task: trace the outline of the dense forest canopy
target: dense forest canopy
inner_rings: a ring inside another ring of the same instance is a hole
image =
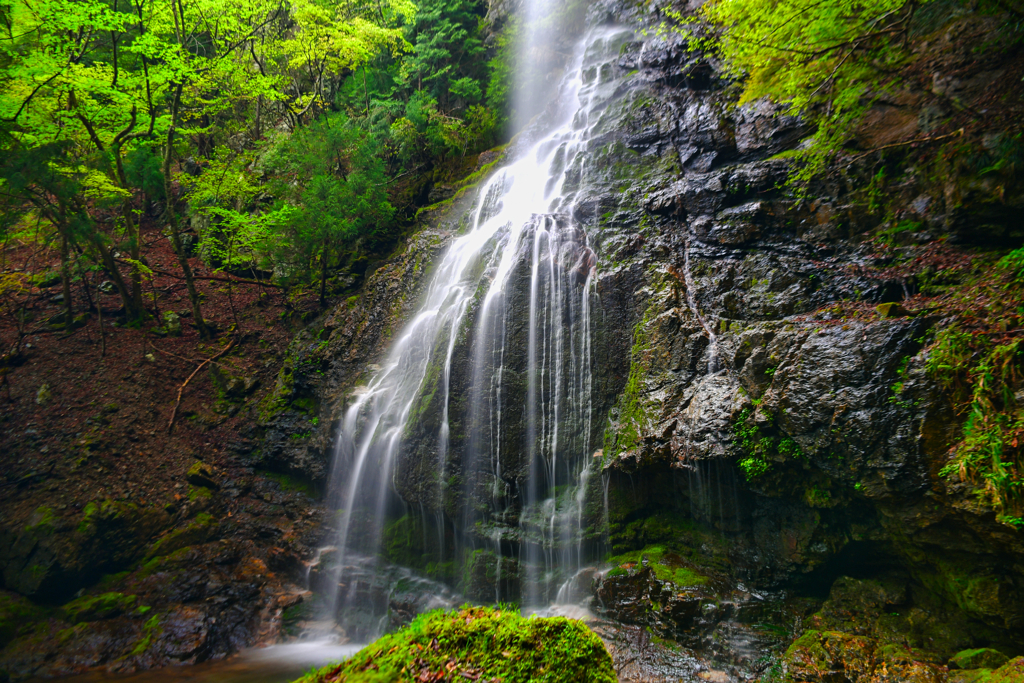
[[[3,229],[8,237],[35,230],[60,248],[64,286],[91,270],[101,270],[114,281],[129,320],[146,316],[143,285],[148,269],[139,229],[144,220],[164,223],[189,288],[197,325],[206,333],[187,257],[195,248],[216,267],[253,276],[271,270],[291,285],[318,279],[322,301],[330,272],[391,245],[406,222],[418,188],[396,180],[458,165],[460,158],[491,146],[501,137],[509,89],[492,75],[509,73],[514,54],[508,39],[487,60],[481,36],[486,5],[478,0],[384,0],[345,2],[311,0],[195,1],[73,0],[17,1],[2,5],[0,128],[3,147]],[[66,323],[72,325],[71,295],[66,291]],[[182,209],[188,210],[191,230],[183,222]]]

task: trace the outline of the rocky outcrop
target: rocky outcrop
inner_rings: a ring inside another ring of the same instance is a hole
[[[703,59],[672,40],[638,42],[621,56],[620,67],[637,70],[631,91],[608,114],[608,136],[595,141],[591,186],[581,187],[585,220],[601,225],[601,294],[632,335],[626,389],[612,410],[602,458],[608,480],[610,542],[615,554],[659,542],[684,555],[702,547],[706,563],[722,566],[749,586],[813,592],[848,571],[864,577],[898,576],[902,630],[863,631],[825,619],[790,658],[792,680],[876,680],[886,666],[894,680],[934,680],[954,652],[1004,641],[1005,654],[1020,654],[1024,593],[1016,575],[1024,554],[1020,532],[997,522],[995,512],[978,505],[967,488],[938,475],[961,431],[947,394],[926,373],[930,335],[949,321],[890,305],[916,293],[914,279],[887,268],[900,254],[882,254],[864,238],[893,226],[867,203],[860,188],[871,181],[856,164],[836,171],[827,183],[810,188],[819,198],[795,200],[783,187],[789,168],[779,153],[796,145],[808,129],[763,101],[733,108],[712,58]],[[1020,200],[1021,177],[1006,175],[1006,205],[995,206],[993,195],[973,194],[978,178],[947,156],[944,179],[928,178],[920,165],[887,193],[917,219],[913,235],[899,233],[909,259],[919,243],[942,239],[1018,245],[1006,220],[991,217]],[[944,69],[958,60],[953,34],[992,35],[993,27],[975,16],[963,26],[930,26],[940,38],[927,58]],[[609,591],[607,581],[596,588],[606,614],[632,616],[635,590]],[[928,651],[931,664],[918,672],[910,659],[879,653],[894,642]],[[865,121],[863,135],[877,143],[892,108],[884,104]],[[863,610],[863,619],[879,618],[892,606],[882,600]],[[798,659],[837,673],[815,678],[801,669]],[[648,605],[644,623],[658,624],[669,612]],[[912,99],[922,118],[933,104],[921,94]],[[975,65],[977,79],[1005,65]],[[985,134],[995,139],[1007,132],[997,127]],[[957,625],[941,635],[938,621]],[[702,632],[697,622],[683,638]]]
[[[313,500],[287,478],[277,482],[244,469],[220,470],[198,461],[181,478],[181,493],[174,505],[159,509],[110,500],[93,502],[71,517],[41,507],[23,530],[0,537],[0,555],[7,589],[32,597],[33,603],[12,592],[0,591],[0,676],[14,680],[68,675],[100,667],[112,672],[127,672],[219,658],[260,642],[273,642],[280,632],[282,611],[310,597],[303,589],[304,560],[320,538],[320,511]]]

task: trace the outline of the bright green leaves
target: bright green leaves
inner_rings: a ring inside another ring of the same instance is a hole
[[[914,11],[922,3],[903,0],[843,0],[823,2],[819,0],[714,0],[704,5],[696,18],[684,18],[678,13],[666,13],[681,23],[679,29],[690,36],[692,48],[716,50],[723,58],[729,75],[743,79],[742,103],[766,98],[789,106],[792,113],[803,115],[818,126],[809,144],[799,151],[798,160],[802,162],[794,178],[804,182],[820,172],[831,157],[849,140],[854,128],[871,104],[894,85],[889,74],[912,57],[906,43]],[[705,32],[704,24],[713,27],[710,34]]]
[[[333,3],[314,0],[291,0],[292,15],[298,26],[278,46],[279,53],[287,62],[289,68],[301,73],[321,86],[325,78],[362,67],[379,54],[397,55],[408,51],[412,48],[405,38],[405,25],[412,21],[416,11],[415,5],[407,0],[394,0],[377,3],[358,2],[352,3]],[[324,87],[317,87],[312,94],[327,105]],[[308,102],[299,101],[299,105],[308,106]]]
[[[929,374],[951,393],[958,411],[966,413],[961,442],[956,448],[954,456],[939,473],[947,477],[956,475],[960,480],[977,484],[976,493],[982,501],[999,512],[999,520],[1018,527],[1024,525],[1024,460],[1021,455],[1024,444],[1024,412],[1013,392],[1024,377],[1024,342],[1019,340],[995,345],[984,335],[973,335],[955,326],[940,331],[929,352],[926,367]]]

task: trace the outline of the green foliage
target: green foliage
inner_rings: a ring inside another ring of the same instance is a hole
[[[154,150],[146,146],[138,146],[126,154],[124,163],[126,178],[132,186],[141,190],[149,201],[162,201],[165,197],[165,185],[162,170],[162,161]]]
[[[793,179],[805,182],[822,171],[827,163],[845,145],[872,102],[897,85],[889,75],[912,57],[907,41],[914,13],[924,3],[905,0],[844,0],[837,2],[820,2],[816,0],[714,0],[703,5],[695,17],[684,18],[680,13],[668,12],[679,24],[675,29],[689,35],[692,48],[716,51],[724,60],[730,75],[744,80],[740,103],[766,98],[788,106],[791,114],[803,115],[818,127],[807,145],[796,152],[797,167]]]
[[[485,52],[477,28],[479,15],[486,11],[486,6],[476,0],[420,0],[411,40],[415,45],[413,54],[405,65],[410,82],[415,82],[417,90],[425,90],[447,109],[449,104],[470,103],[466,95],[474,95],[477,102],[483,93],[475,76],[482,76],[479,57]]]
[[[955,411],[964,419],[960,442],[952,449],[953,455],[939,473],[971,485],[980,502],[996,511],[1001,522],[1017,527],[1024,526],[1024,409],[1019,397],[1024,379],[1024,342],[1013,336],[1020,328],[1024,307],[1024,250],[1018,249],[1007,254],[993,264],[983,258],[976,260],[970,275],[947,295],[945,305],[957,314],[957,322],[939,331],[929,347],[925,366],[927,373],[947,391]]]
[[[943,476],[957,476],[960,480],[975,483],[978,487],[975,492],[982,501],[999,512],[1001,521],[1017,527],[1024,512],[1024,461],[1021,448],[1024,444],[1024,411],[1019,407],[1013,393],[1024,378],[1022,371],[1023,343],[1019,340],[997,345],[982,335],[971,335],[954,326],[941,331],[930,351],[926,367],[930,375],[950,392],[957,410],[966,414],[962,441],[957,447],[954,456],[939,473]]]
[[[754,420],[752,411],[748,408],[741,411],[733,426],[733,432],[737,442],[745,456],[736,463],[748,481],[752,481],[774,470],[776,462],[781,462],[802,459],[804,455],[798,444],[790,437],[778,437],[763,433]]]
[[[295,285],[319,273],[323,295],[329,270],[351,268],[391,249],[406,217],[395,214],[392,182],[492,145],[504,114],[487,106],[490,75],[481,30],[486,4],[477,0],[428,0],[419,8],[409,0],[261,0],[115,4],[100,0],[13,0],[4,8],[0,42],[0,145],[4,150],[0,211],[3,227],[20,225],[30,215],[63,240],[70,255],[85,245],[87,257],[119,279],[114,253],[127,254],[134,281],[121,288],[127,310],[140,305],[142,251],[136,224],[152,202],[166,200],[170,169],[180,162],[190,172],[175,175],[200,226],[200,255],[214,266],[229,271],[273,270]],[[116,222],[108,221],[109,211],[121,212]]]
[[[348,683],[411,683],[417,680],[496,680],[506,683],[561,683],[568,680],[583,683],[612,683],[617,680],[611,658],[600,639],[581,622],[564,618],[524,618],[513,610],[465,606],[460,610],[431,612],[419,616],[406,628],[381,638],[342,664],[331,665],[307,674],[295,683],[320,683],[324,681],[344,681]]]

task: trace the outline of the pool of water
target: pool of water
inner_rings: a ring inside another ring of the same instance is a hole
[[[344,660],[362,648],[364,644],[339,644],[328,641],[317,641],[275,645],[263,648],[247,650],[219,661],[201,663],[193,666],[175,666],[129,674],[111,674],[100,671],[59,679],[60,683],[177,683],[181,681],[208,683],[289,683],[313,668],[318,668],[330,663]]]

